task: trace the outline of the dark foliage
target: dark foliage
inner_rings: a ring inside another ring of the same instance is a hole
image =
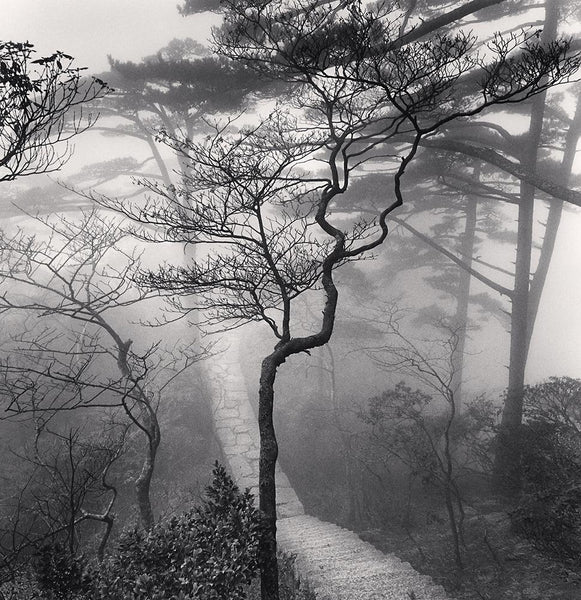
[[[47,600],[66,600],[78,598],[84,598],[90,587],[90,581],[86,571],[87,564],[83,556],[75,556],[62,544],[55,542],[46,545],[40,550],[34,561],[33,567],[35,571],[37,583],[41,593],[41,597]]]
[[[578,562],[581,555],[581,435],[578,427],[580,382],[567,378],[552,378],[547,382],[528,388],[525,395],[527,421],[522,428],[519,441],[523,471],[523,492],[518,507],[510,514],[514,529],[528,538],[539,548],[559,559],[568,562]]]
[[[215,464],[213,483],[207,489],[205,500],[201,505],[182,515],[157,525],[149,532],[134,530],[123,535],[115,552],[100,564],[84,570],[81,562],[50,550],[40,556],[36,567],[37,577],[47,600],[190,600],[194,599],[215,600],[242,600],[245,596],[243,587],[251,581],[258,567],[258,543],[260,535],[260,518],[252,496],[248,491],[241,493],[223,467]]]
[[[19,177],[58,170],[70,156],[71,149],[66,142],[92,125],[94,118],[83,119],[82,114],[82,105],[107,93],[109,89],[105,83],[98,79],[87,80],[82,75],[83,69],[73,66],[73,57],[59,51],[51,55],[34,59],[35,51],[33,44],[7,41],[0,41],[0,182],[11,181]]]
[[[159,103],[174,111],[186,113],[194,107],[202,108],[206,114],[224,111],[239,111],[244,107],[246,94],[260,91],[264,86],[253,72],[241,65],[219,58],[208,56],[167,60],[162,56],[155,56],[140,63],[124,62],[111,60],[112,81],[129,95],[125,100],[131,99],[141,105],[152,105]],[[130,94],[131,88],[135,94]]]

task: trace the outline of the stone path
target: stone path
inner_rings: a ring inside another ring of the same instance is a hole
[[[447,600],[447,596],[442,586],[437,586],[429,576],[421,575],[412,568],[410,564],[402,561],[392,554],[386,554],[360,539],[355,533],[308,515],[300,515],[278,521],[278,540],[280,548],[290,554],[296,555],[296,567],[301,577],[305,578],[315,590],[318,600]]]
[[[228,335],[228,348],[211,360],[206,361],[209,381],[211,389],[214,423],[220,444],[234,478],[242,489],[250,488],[254,495],[258,497],[259,434],[256,414],[249,400],[244,378],[238,359],[238,342],[235,335]],[[277,487],[277,515],[279,519],[304,514],[304,508],[293,489],[288,479],[277,465],[276,479]]]
[[[387,555],[360,539],[355,533],[305,514],[303,506],[283,472],[277,468],[277,483],[278,543],[281,550],[296,556],[296,565],[301,577],[307,579],[316,592],[318,600],[448,600],[442,587],[434,584],[430,577],[421,575],[410,566],[392,554]],[[232,473],[241,488],[249,487],[256,496],[258,491],[258,429],[256,416],[249,400],[242,371],[238,359],[238,343],[235,334],[224,336],[229,348],[211,360],[206,360],[217,436]]]

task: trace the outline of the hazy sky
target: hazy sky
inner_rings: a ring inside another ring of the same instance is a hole
[[[59,49],[75,57],[80,65],[89,67],[92,72],[99,72],[108,69],[107,55],[126,60],[137,60],[146,55],[154,53],[172,39],[190,37],[201,41],[207,38],[211,24],[219,22],[217,16],[197,15],[184,18],[177,11],[178,0],[0,0],[0,39],[16,41],[30,41],[44,54]]]
[[[44,54],[61,50],[75,57],[79,66],[87,66],[94,73],[108,70],[107,55],[124,60],[137,60],[154,53],[174,38],[191,37],[200,41],[206,40],[212,24],[218,23],[218,16],[198,15],[185,18],[178,13],[176,6],[180,0],[0,0],[0,40],[30,41]],[[581,377],[581,235],[581,213],[577,211],[564,218],[541,308],[533,342],[528,368],[529,380],[535,381],[553,374],[565,374]],[[143,149],[133,149],[125,142],[95,135],[78,140],[76,145],[77,153],[69,165],[70,169],[88,160],[94,161],[130,153],[138,158]],[[505,356],[497,356],[497,368],[504,373]]]

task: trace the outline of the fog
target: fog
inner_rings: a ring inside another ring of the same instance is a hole
[[[210,13],[202,13],[185,18],[178,14],[174,2],[79,3],[56,0],[41,3],[24,0],[5,0],[3,9],[11,18],[0,21],[0,37],[19,41],[30,40],[42,52],[48,53],[58,48],[74,56],[77,65],[87,66],[90,73],[102,73],[108,69],[107,55],[119,60],[138,61],[145,56],[153,55],[174,38],[190,37],[207,44],[210,27],[219,22],[219,17]],[[578,209],[571,208],[561,223],[547,283],[545,287],[527,365],[527,379],[533,383],[553,374],[581,377],[581,315],[577,309],[581,301],[581,282],[573,275],[581,271],[581,252],[577,231],[581,224]],[[74,141],[74,154],[62,171],[52,178],[58,180],[83,169],[83,165],[130,156],[140,162],[148,157],[148,148],[128,138],[117,138],[89,132]],[[490,335],[485,331],[479,332],[473,351],[479,354],[470,376],[478,390],[491,384],[491,371],[495,388],[502,389],[505,385],[506,354],[500,354],[494,342],[503,331],[496,331],[491,322]],[[496,262],[508,268],[514,261],[513,250],[497,246],[487,249]],[[410,296],[403,301],[403,306],[415,306],[414,298],[417,294],[412,285],[386,292],[392,298]],[[500,122],[518,135],[526,125],[526,118],[520,122],[506,113]],[[389,248],[381,248],[379,256],[388,259]],[[574,172],[579,173],[581,162],[575,160]],[[474,282],[474,294],[478,293],[479,282]],[[487,374],[483,379],[479,374],[483,369]],[[501,21],[508,27],[510,19]],[[542,230],[536,237],[542,241]]]
[[[19,164],[0,183],[0,341],[1,450],[10,458],[1,470],[0,599],[53,594],[43,547],[56,554],[62,550],[81,572],[89,563],[110,565],[87,574],[88,588],[72,590],[70,598],[129,598],[119,560],[130,531],[146,530],[162,549],[171,519],[202,503],[218,459],[242,488],[249,487],[266,521],[261,539],[226,542],[250,558],[252,575],[220,596],[278,600],[274,522],[279,521],[279,550],[295,556],[295,571],[309,589],[294,580],[289,600],[355,594],[357,558],[335,541],[336,524],[362,537],[361,561],[374,561],[372,544],[386,555],[400,557],[461,600],[506,599],[516,592],[502,575],[512,569],[507,579],[523,583],[531,575],[538,597],[570,598],[580,586],[578,489],[581,462],[581,163],[576,146],[581,133],[577,64],[573,52],[560,52],[557,66],[533,78],[541,48],[565,31],[578,48],[579,11],[562,0],[512,9],[502,1],[451,19],[451,9],[405,2],[382,13],[381,3],[365,3],[365,19],[350,2],[336,10],[298,1],[291,16],[278,17],[286,3],[239,5],[172,1],[3,0],[0,41],[30,42],[38,52],[30,60],[61,50],[86,70],[78,91],[97,86],[46,140],[28,150],[33,171],[62,132],[78,126],[72,138],[54,146],[57,167],[18,174]],[[366,19],[394,23],[381,32],[403,41],[400,47],[381,46]],[[451,37],[413,36],[440,14]],[[184,562],[173,593],[194,593]],[[348,30],[370,46],[363,53],[343,38]],[[453,36],[462,27],[481,36],[483,42]],[[329,537],[330,556],[307,536]],[[148,593],[170,593],[171,583],[152,583]],[[503,30],[509,42],[494,42],[493,32]],[[127,546],[144,550],[138,533]],[[485,65],[497,52],[498,70]],[[2,81],[5,107],[10,80]],[[154,565],[142,567],[157,582]],[[244,23],[246,39],[232,23]],[[373,53],[389,56],[387,67]],[[293,23],[306,20],[292,37]]]

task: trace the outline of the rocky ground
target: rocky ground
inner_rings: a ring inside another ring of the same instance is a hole
[[[560,563],[538,551],[529,542],[511,532],[508,515],[502,511],[469,516],[465,530],[464,566],[461,570],[455,563],[445,520],[436,521],[410,534],[403,531],[386,533],[380,530],[370,530],[361,533],[361,537],[385,552],[396,552],[401,559],[408,561],[417,570],[432,577],[435,582],[444,586],[450,598],[461,600],[581,600],[581,569]]]

